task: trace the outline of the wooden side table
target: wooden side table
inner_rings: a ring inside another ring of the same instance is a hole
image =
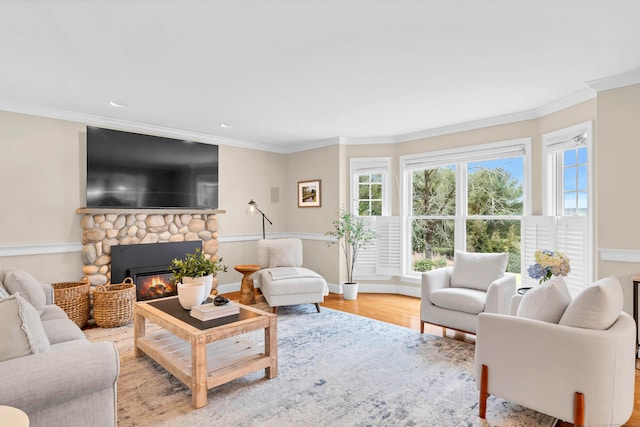
[[[252,276],[253,273],[261,269],[261,266],[256,264],[244,264],[242,265],[237,265],[233,268],[237,271],[243,274],[241,285],[241,294],[239,298],[239,303],[246,305],[252,305],[256,303],[255,293],[253,281]]]

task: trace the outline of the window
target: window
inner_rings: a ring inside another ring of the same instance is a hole
[[[520,253],[521,223],[525,210],[525,202],[528,198],[525,176],[530,169],[526,154],[530,149],[530,139],[517,140],[404,157],[401,160],[404,193],[403,208],[405,244],[404,249],[405,274],[416,277],[419,272],[441,267],[451,264],[455,250],[474,252],[510,252],[508,271],[519,273],[521,268]]]
[[[543,135],[543,199],[543,209],[545,216],[527,218],[525,226],[525,241],[523,245],[523,268],[533,262],[533,252],[537,249],[550,248],[564,252],[570,258],[571,272],[564,279],[570,291],[575,294],[588,285],[593,279],[593,275],[592,198],[592,152],[591,147],[592,135],[592,122],[587,122]]]
[[[353,158],[350,160],[351,176],[351,198],[352,202],[351,211],[360,216],[385,216],[390,215],[389,188],[390,158]]]

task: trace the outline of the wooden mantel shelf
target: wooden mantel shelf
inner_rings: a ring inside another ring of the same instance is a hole
[[[157,214],[204,214],[208,215],[213,214],[223,214],[227,212],[225,210],[209,209],[149,209],[127,208],[89,208],[84,207],[76,209],[76,214],[152,214],[150,215]]]

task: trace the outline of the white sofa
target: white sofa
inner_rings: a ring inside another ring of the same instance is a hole
[[[490,421],[491,415],[486,413],[486,395],[494,395],[509,401],[574,424],[598,427],[624,424],[631,415],[634,405],[636,324],[632,317],[622,311],[622,292],[619,282],[613,276],[599,280],[573,299],[564,297],[554,283],[536,288],[525,295],[517,309],[518,316],[484,313],[478,316],[475,364],[477,383],[480,392],[480,416]]]
[[[423,333],[425,323],[442,326],[444,336],[445,328],[475,334],[478,314],[483,312],[508,313],[510,308],[511,298],[516,293],[516,279],[514,274],[505,272],[507,267],[508,253],[471,253],[456,251],[453,267],[445,267],[422,273],[421,305],[420,312],[421,319],[420,328]]]
[[[0,268],[0,405],[16,407],[28,415],[31,427],[46,426],[115,426],[117,418],[117,402],[116,383],[120,369],[118,351],[112,342],[90,343],[83,333],[61,308],[54,304],[53,288],[48,284],[39,283],[25,272]]]
[[[282,306],[311,303],[315,305],[318,312],[320,311],[319,303],[324,302],[324,296],[328,295],[328,286],[325,279],[317,273],[309,269],[302,267],[303,259],[302,240],[294,238],[284,238],[282,239],[265,239],[257,241],[257,260],[262,269],[254,274],[257,284],[269,305],[273,308],[273,312],[277,312],[277,307]]]

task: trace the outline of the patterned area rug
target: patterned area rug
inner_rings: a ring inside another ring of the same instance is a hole
[[[478,417],[478,394],[473,369],[474,345],[425,333],[326,308],[317,314],[313,305],[281,307],[278,314],[279,356],[279,376],[270,380],[264,379],[264,371],[257,372],[208,391],[208,405],[200,409],[192,408],[190,390],[147,356],[136,359],[133,354],[133,325],[110,329],[95,328],[84,331],[91,341],[115,341],[119,349],[122,367],[118,385],[118,425],[125,426],[303,426],[554,426],[555,419],[494,397],[488,399],[488,417],[485,422]],[[250,334],[249,338],[259,343],[263,338],[263,332]]]

